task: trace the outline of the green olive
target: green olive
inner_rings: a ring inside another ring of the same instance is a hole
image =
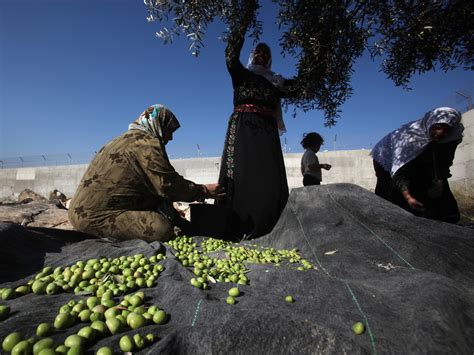
[[[147,323],[150,323],[152,321],[153,317],[153,315],[147,312],[143,313],[142,315],[145,319]]]
[[[121,306],[125,307],[129,307],[130,305],[129,301],[125,299],[121,301],[120,304]]]
[[[27,354],[31,353],[32,344],[28,341],[26,340],[22,340],[24,341],[21,341],[14,346],[11,351],[11,355],[20,355]]]
[[[98,304],[100,305],[96,305],[93,309],[92,307],[92,312],[97,313],[102,313],[103,315],[107,309],[107,307],[101,304]]]
[[[113,351],[108,347],[104,346],[106,347],[101,347],[96,353],[96,355],[113,355]]]
[[[40,324],[39,324],[36,330],[36,335],[40,337],[42,337],[47,336],[51,334],[53,330],[50,324],[48,323],[42,323]]]
[[[10,307],[6,305],[0,305],[0,321],[2,321],[7,318],[10,313]]]
[[[78,315],[83,309],[84,311],[87,307],[87,306],[81,303],[77,303],[72,309],[72,311],[76,312]]]
[[[158,310],[154,313],[153,318],[153,322],[156,324],[163,324],[165,323],[167,319],[167,315],[165,311],[161,310]]]
[[[100,300],[96,297],[89,297],[86,302],[87,306],[89,309],[93,309],[96,306],[100,304]]]
[[[121,311],[117,308],[110,308],[106,310],[104,314],[105,318],[105,319],[112,318],[116,317]]]
[[[153,315],[158,309],[158,307],[154,305],[150,306],[147,310],[148,313]]]
[[[116,306],[116,302],[114,300],[110,299],[106,299],[101,301],[101,305],[105,306],[106,308],[110,308]],[[96,307],[98,307],[97,305]]]
[[[52,282],[47,285],[45,291],[48,295],[53,295],[58,293],[59,291],[59,287],[56,283]]]
[[[144,348],[146,344],[145,339],[138,333],[133,336],[133,341],[136,349],[139,350],[143,349]]]
[[[230,297],[231,296],[234,297],[238,297],[240,294],[240,292],[238,288],[236,287],[232,287],[234,288],[229,289],[228,293]]]
[[[46,349],[42,349],[38,354],[39,355],[55,355],[57,354],[55,350],[51,348],[44,348]]]
[[[130,352],[134,350],[134,343],[130,337],[131,336],[126,335],[124,336],[122,336],[119,342],[120,349],[124,352]]]
[[[129,326],[133,329],[136,329],[141,327],[145,325],[146,324],[146,320],[145,319],[142,315],[132,312],[127,317],[127,322]]]
[[[143,301],[145,298],[145,293],[143,291],[139,291],[135,293],[134,296],[139,296]]]
[[[365,327],[364,323],[360,322],[357,322],[352,325],[352,330],[355,334],[360,335],[364,333],[365,331]]]
[[[142,314],[146,313],[146,308],[143,306],[137,306],[139,307],[135,307],[135,309],[133,311],[138,314]]]
[[[119,320],[121,320],[119,321],[123,324],[121,325],[125,325],[127,324],[126,317],[125,317],[121,314],[120,314],[115,317]]]
[[[68,348],[63,344],[61,345],[59,345],[55,350],[57,353],[62,354],[66,354],[68,350]]]
[[[54,323],[54,328],[62,330],[67,328],[74,324],[75,320],[74,316],[68,313],[59,313],[56,317]]]
[[[2,291],[1,298],[4,300],[10,300],[14,298],[15,298],[16,294],[14,290],[15,289],[10,288],[6,288]]]
[[[90,319],[92,312],[88,309],[84,309],[78,314],[78,318],[79,318],[81,322],[88,322]]]
[[[118,333],[122,330],[123,325],[121,321],[118,319],[114,317],[115,318],[109,318],[106,320],[106,324],[111,334],[114,335]]]
[[[107,326],[103,321],[99,321],[99,320],[91,323],[91,328],[92,328],[96,330],[98,335],[102,336],[106,336],[107,334]]]
[[[77,333],[77,335],[84,339],[88,344],[89,344],[93,343],[96,337],[97,333],[97,331],[93,328],[89,326],[88,326],[81,328]]]
[[[226,299],[226,303],[230,305],[234,305],[236,302],[235,298],[231,296],[228,296]]]
[[[59,313],[70,313],[72,309],[71,308],[69,305],[65,304],[66,305],[61,306],[59,310]]]
[[[16,294],[19,295],[25,295],[32,292],[31,289],[32,288],[28,285],[21,285],[15,289]]]
[[[146,283],[145,279],[142,277],[140,277],[135,280],[136,281],[136,285],[140,288],[141,288],[145,287]]]
[[[147,344],[148,345],[152,344],[154,341],[154,335],[150,333],[148,333],[147,335],[146,333],[145,340]]]
[[[85,344],[85,339],[82,337],[78,335],[74,334],[69,336],[65,339],[64,344],[65,345],[70,348],[75,347],[83,347]]]
[[[23,340],[23,339],[22,335],[18,332],[14,332],[9,334],[9,335],[5,337],[2,343],[2,349],[6,352],[10,352],[16,344],[17,344]]]
[[[143,300],[140,296],[136,295],[135,295],[131,297],[129,301],[132,306],[137,306],[142,304]]]
[[[70,350],[67,351],[67,355],[82,355],[84,354],[84,350],[83,347],[79,346],[74,346],[68,349]]]
[[[105,313],[93,312],[90,316],[90,318],[89,318],[91,322],[98,321],[103,321],[105,319],[104,314]]]
[[[51,338],[45,338],[36,342],[33,346],[33,354],[38,354],[41,350],[51,348],[55,347],[54,346],[54,340]]]
[[[197,279],[193,278],[192,277],[191,281],[190,281],[193,286],[200,289],[201,288],[203,287],[203,283]]]

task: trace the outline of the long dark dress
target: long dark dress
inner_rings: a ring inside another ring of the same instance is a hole
[[[269,233],[277,222],[288,198],[288,187],[284,163],[276,120],[274,116],[255,112],[239,112],[233,111],[229,121],[221,164],[219,179],[219,184],[226,188],[226,199],[216,203],[222,204],[234,210],[240,218],[242,225],[241,234],[246,234],[254,238]],[[230,36],[226,50],[226,59],[227,67],[232,79],[234,94],[233,102],[235,107],[246,104],[257,105],[273,111],[277,109],[281,98],[289,94],[291,80],[287,81],[288,85],[279,89],[263,77],[250,71],[243,66],[239,59],[240,53],[243,43],[243,36]]]
[[[440,144],[433,142],[429,143],[422,153],[414,159],[403,166],[390,179],[390,174],[381,167],[378,163],[374,162],[377,179],[376,194],[419,216],[454,223],[458,221],[460,217],[458,206],[456,201],[449,187],[448,178],[451,177],[450,168],[453,162],[456,149],[461,140]],[[411,196],[423,204],[426,209],[422,212],[414,211],[409,206],[402,194],[407,188]],[[437,197],[431,197],[428,192],[433,183],[434,178],[442,181],[443,188],[441,196]]]

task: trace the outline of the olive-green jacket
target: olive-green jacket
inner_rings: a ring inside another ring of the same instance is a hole
[[[125,211],[157,211],[157,206],[165,201],[194,201],[203,198],[202,186],[185,179],[175,171],[169,160],[160,140],[143,131],[128,131],[105,145],[96,155],[90,164],[81,181],[71,202],[69,210],[69,217],[71,222],[76,229],[86,231],[101,224],[106,219],[112,215]]]

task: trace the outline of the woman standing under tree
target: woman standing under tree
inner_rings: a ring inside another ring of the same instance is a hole
[[[222,158],[219,180],[219,185],[225,188],[227,197],[216,203],[225,205],[237,213],[242,223],[242,234],[255,238],[269,233],[277,222],[288,198],[288,187],[279,134],[285,132],[281,108],[281,98],[293,96],[295,80],[287,80],[271,71],[271,52],[269,46],[263,43],[258,44],[250,55],[248,66],[245,68],[240,61],[240,54],[244,41],[247,26],[243,25],[230,33],[226,49],[226,64],[232,80],[234,110],[229,121]]]

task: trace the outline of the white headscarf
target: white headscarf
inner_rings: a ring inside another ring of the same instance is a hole
[[[282,76],[273,72],[271,69],[272,60],[270,48],[265,44],[267,46],[270,55],[266,67],[260,65],[254,64],[254,54],[256,47],[255,47],[250,54],[247,66],[247,69],[256,74],[262,76],[276,87],[278,88],[282,86],[286,79]],[[282,112],[281,105],[281,101],[279,98],[278,106],[276,110],[275,115],[279,132],[280,136],[287,131],[285,125]]]
[[[373,159],[377,162],[387,171],[393,176],[397,170],[421,154],[427,145],[431,142],[430,133],[430,128],[435,124],[443,123],[448,125],[452,128],[447,136],[439,142],[440,144],[456,140],[462,139],[464,127],[461,122],[461,113],[453,108],[445,107],[441,107],[426,113],[422,119],[410,122],[383,137],[374,147],[370,153]]]

